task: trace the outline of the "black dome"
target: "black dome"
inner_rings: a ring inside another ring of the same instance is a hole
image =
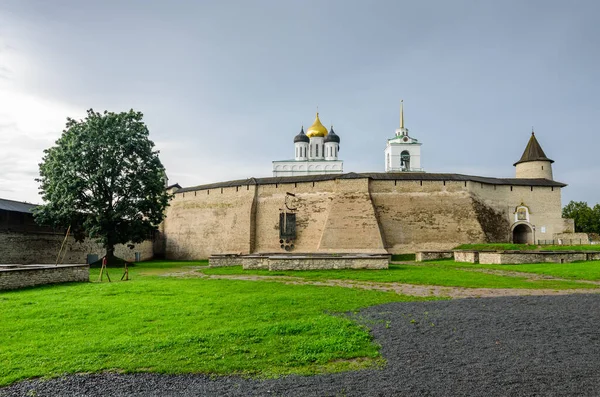
[[[310,141],[309,137],[304,133],[303,126],[299,134],[295,136],[294,141],[294,143],[302,142],[309,143]]]
[[[332,126],[324,141],[325,143],[330,142],[335,142],[339,144],[340,142],[340,138],[334,131]]]

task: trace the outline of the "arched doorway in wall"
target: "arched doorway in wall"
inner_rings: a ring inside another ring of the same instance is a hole
[[[533,244],[533,232],[530,226],[526,224],[520,224],[513,228],[513,234],[512,239],[514,244]]]

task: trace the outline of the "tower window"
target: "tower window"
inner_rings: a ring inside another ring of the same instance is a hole
[[[316,143],[315,148],[316,152],[315,157],[319,157],[319,145],[317,144]]]
[[[542,164],[541,169],[544,170],[544,166]]]

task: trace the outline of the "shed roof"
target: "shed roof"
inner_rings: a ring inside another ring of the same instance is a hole
[[[27,213],[31,213],[31,210],[38,205],[22,202],[5,199],[0,199],[0,210],[4,210],[9,211]]]

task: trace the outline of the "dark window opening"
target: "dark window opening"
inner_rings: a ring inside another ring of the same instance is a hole
[[[280,223],[279,225],[280,239],[286,240],[287,239],[296,239],[296,213],[280,213]]]

